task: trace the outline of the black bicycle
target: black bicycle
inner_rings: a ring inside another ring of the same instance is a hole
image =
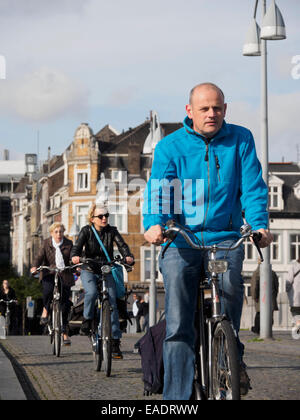
[[[216,259],[216,252],[220,250],[229,251],[237,249],[246,238],[252,237],[262,260],[263,258],[258,243],[261,238],[261,233],[251,231],[250,225],[244,224],[240,230],[242,237],[229,247],[215,245],[209,246],[203,246],[193,232],[171,220],[167,224],[167,229],[163,234],[169,239],[163,251],[163,255],[179,233],[192,248],[209,252],[208,270],[210,274],[209,280],[203,274],[199,281],[198,302],[195,317],[195,325],[197,333],[195,368],[192,397],[196,400],[240,400],[240,366],[236,336],[230,321],[221,312],[218,279],[218,274],[227,272],[228,264],[225,259]],[[205,298],[205,293],[210,290],[210,298]],[[196,243],[190,238],[189,234],[198,242]]]
[[[106,280],[107,275],[111,273],[112,267],[116,263],[120,263],[125,267],[127,271],[131,271],[133,268],[124,262],[118,254],[112,261],[103,263],[96,259],[86,258],[80,258],[80,263],[90,263],[101,266],[100,270],[101,274],[97,276],[98,278],[97,286],[98,294],[95,309],[95,313],[91,328],[90,337],[94,361],[94,366],[96,371],[100,371],[102,366],[107,377],[109,377],[111,373],[112,355],[112,333],[111,320],[112,308],[110,304]]]
[[[0,303],[2,302],[6,304],[5,324],[5,335],[8,336],[10,331],[11,320],[11,316],[10,305],[13,304],[17,303],[17,300],[6,300],[2,299],[1,298]]]
[[[63,331],[62,330],[63,325],[61,304],[62,290],[61,292],[62,280],[61,275],[64,271],[68,270],[72,270],[82,265],[80,262],[79,264],[68,266],[61,268],[45,266],[41,266],[37,268],[33,275],[40,272],[41,270],[45,269],[50,272],[55,273],[53,294],[51,315],[48,313],[48,330],[50,338],[50,343],[52,346],[53,355],[60,356],[61,348],[61,339]]]

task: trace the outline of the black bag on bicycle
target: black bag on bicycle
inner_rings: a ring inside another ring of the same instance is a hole
[[[84,302],[84,294],[82,294],[79,298],[77,302],[71,309],[68,320],[69,334],[70,336],[78,334],[82,323],[83,318]]]
[[[145,335],[140,339],[136,345],[141,356],[141,362],[143,374],[144,390],[144,395],[157,394],[161,394],[163,391],[164,374],[163,357],[163,344],[166,334],[166,321],[162,320],[152,327],[150,327]]]

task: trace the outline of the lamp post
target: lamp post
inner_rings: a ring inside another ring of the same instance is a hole
[[[253,19],[249,28],[243,50],[243,55],[248,56],[261,56],[261,151],[261,161],[264,180],[268,188],[268,106],[267,73],[267,40],[280,40],[286,38],[284,21],[280,12],[274,0],[273,0],[266,12],[266,0],[262,0],[262,16],[263,18],[261,31],[256,21],[256,16],[258,0],[256,0]],[[263,249],[264,262],[260,266],[260,338],[272,338],[272,271],[270,261],[270,248],[268,247]]]
[[[75,241],[76,241],[80,231],[80,229],[77,223],[76,222],[76,217],[74,217],[73,223],[69,232],[69,236],[73,237],[75,243]]]

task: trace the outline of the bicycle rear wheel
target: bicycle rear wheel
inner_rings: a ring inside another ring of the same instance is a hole
[[[57,356],[58,357],[60,356],[61,346],[62,321],[62,316],[60,304],[59,302],[55,302],[53,305],[52,318],[52,334],[53,334],[52,338],[53,354]]]
[[[102,316],[102,335],[101,333],[102,339],[101,338],[102,345],[103,365],[104,371],[107,377],[109,377],[111,373],[112,353],[111,327],[111,310],[110,305],[108,300],[103,301]]]
[[[240,400],[240,366],[238,356],[238,351],[236,339],[231,324],[226,319],[218,323],[212,337],[212,360],[211,385],[212,394],[210,397],[215,400]]]

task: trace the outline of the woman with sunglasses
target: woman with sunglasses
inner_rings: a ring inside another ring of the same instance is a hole
[[[108,224],[109,213],[106,207],[102,205],[93,204],[88,213],[88,220],[89,224],[83,227],[80,232],[76,243],[73,247],[71,254],[73,264],[78,264],[83,253],[86,258],[97,259],[104,264],[107,262],[106,256],[101,248],[93,231],[92,226],[95,228],[111,259],[113,259],[114,243],[117,245],[119,251],[128,265],[134,265],[134,258],[128,246],[116,228]],[[94,308],[97,295],[97,277],[100,273],[100,265],[90,263],[82,266],[81,275],[81,280],[85,291],[83,320],[80,332],[81,335],[88,335],[91,328],[91,324],[94,314]],[[116,290],[114,281],[112,276],[108,276],[107,281],[108,290],[110,303],[112,307],[112,318],[113,358],[122,358],[122,354],[120,350],[120,340],[122,335],[119,324],[119,317],[116,300]]]

